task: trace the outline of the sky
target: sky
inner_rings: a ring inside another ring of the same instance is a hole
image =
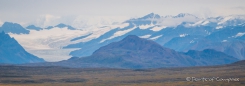
[[[89,18],[90,19],[95,17],[98,18],[109,18],[113,21],[121,21],[125,19],[143,16],[152,12],[158,14],[162,16],[171,15],[176,15],[180,13],[189,13],[201,17],[222,16],[238,14],[245,14],[245,0],[0,0],[0,25],[6,21],[20,23],[21,25],[25,25],[34,24],[38,26],[45,27],[50,25],[54,25],[60,23],[73,24],[75,20],[79,19],[82,20]],[[99,21],[95,19],[94,21]]]

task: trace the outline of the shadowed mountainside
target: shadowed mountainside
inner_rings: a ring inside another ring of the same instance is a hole
[[[41,62],[45,62],[44,60],[33,55],[25,51],[23,47],[13,38],[12,38],[7,34],[6,34],[3,32],[1,32],[0,35],[0,63],[13,64],[31,63]]]
[[[67,60],[62,61],[58,62],[53,62],[37,64],[30,64],[32,65],[41,66],[39,65],[46,66],[60,66],[73,67],[94,68],[98,67],[119,68],[130,68],[134,69],[141,68],[152,68],[171,67],[175,67],[196,66],[219,65],[232,63],[239,60],[233,57],[217,51],[209,49],[202,51],[197,51],[191,50],[187,53],[183,53],[177,52],[171,49],[165,48],[153,41],[141,38],[137,36],[133,35],[129,35],[122,40],[117,42],[114,42],[100,48],[94,52],[91,56],[85,57],[73,57]]]

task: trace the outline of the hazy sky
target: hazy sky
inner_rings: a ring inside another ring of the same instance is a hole
[[[73,21],[78,15],[87,16],[120,16],[133,17],[142,16],[152,12],[162,15],[162,16],[167,15],[176,15],[180,13],[190,13],[195,15],[204,17],[213,16],[225,15],[238,14],[245,14],[245,0],[0,0],[0,24],[6,21],[15,22],[23,24],[31,23],[36,22],[41,22],[42,18],[46,18],[46,21],[52,22],[52,20],[63,18],[62,22],[66,22]]]

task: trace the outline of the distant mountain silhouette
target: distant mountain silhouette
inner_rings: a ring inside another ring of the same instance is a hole
[[[111,64],[111,62],[115,63],[116,61],[116,65],[123,67],[133,68],[137,67],[142,68],[149,67],[149,68],[153,67],[153,68],[162,66],[163,67],[182,66],[189,66],[193,65],[191,64],[193,60],[189,57],[178,53],[173,50],[166,48],[165,48],[158,44],[152,41],[140,38],[138,36],[132,35],[130,35],[118,42],[111,43],[107,45],[102,47],[94,52],[92,56],[88,57],[86,62],[89,61],[94,62],[92,61],[97,60],[96,62],[104,64]]]
[[[3,32],[9,33],[9,32],[17,34],[29,34],[30,31],[25,29],[26,28],[23,28],[20,24],[9,22],[5,22],[2,26],[1,28],[0,26],[0,32],[5,31]]]
[[[61,28],[65,28],[66,27],[70,30],[76,30],[76,28],[72,27],[72,26],[61,23],[55,26],[49,26],[44,29],[51,29],[56,27]]]
[[[66,27],[71,30],[77,30],[75,28],[69,25],[68,25],[61,23],[55,26],[56,27],[62,28]]]
[[[7,34],[6,34],[3,32],[1,32],[0,35],[0,63],[3,64],[1,63],[8,64],[17,64],[28,63],[45,62],[44,60],[33,55],[25,51],[23,47],[13,38],[12,38]]]
[[[204,66],[211,65],[217,65],[230,64],[230,63],[238,61],[238,59],[233,57],[221,52],[211,49],[206,49],[202,51],[189,50],[187,53],[184,54],[187,55],[193,58],[196,62],[195,61],[194,65]]]
[[[182,13],[175,15],[161,16],[155,13],[150,13],[140,17],[136,18],[132,18],[123,22],[129,24],[127,27],[119,28],[115,28],[103,34],[97,33],[92,32],[91,35],[83,35],[76,39],[85,40],[83,41],[75,43],[72,43],[62,48],[80,48],[79,50],[75,50],[69,53],[72,56],[76,56],[81,57],[88,56],[92,55],[93,52],[101,47],[106,45],[112,42],[120,41],[128,35],[136,35],[140,37],[145,37],[150,40],[154,41],[165,47],[176,50],[177,51],[186,52],[189,50],[196,50],[201,51],[205,49],[212,49],[223,52],[241,60],[245,59],[245,55],[243,54],[243,50],[245,49],[242,45],[244,44],[245,37],[244,32],[245,34],[245,15],[238,15],[222,16],[216,17],[200,18],[194,15],[186,13]],[[183,33],[187,35],[183,38]],[[95,35],[98,38],[94,38]],[[91,38],[94,39],[87,40]],[[233,48],[232,46],[237,46]],[[124,32],[126,33],[121,33]]]
[[[229,65],[245,65],[245,60],[240,60],[242,61],[238,61],[231,64]]]
[[[136,18],[125,21],[128,23],[136,24],[137,26],[142,25],[152,24],[156,24],[157,23],[156,19],[160,19],[162,17],[160,15],[152,13],[148,14],[142,17],[138,18],[134,19]]]
[[[49,26],[44,29],[50,29],[55,28],[53,26]]]
[[[34,25],[30,25],[26,27],[26,29],[39,31],[43,29]]]
[[[73,57],[67,60],[62,61],[58,62],[54,62],[42,64],[31,64],[34,65],[58,66],[79,67],[99,67],[120,68],[131,68],[135,69],[140,68],[150,68],[171,67],[175,67],[196,66],[219,65],[232,63],[233,62],[238,61],[238,59],[220,52],[213,50],[210,49],[202,51],[196,51],[192,50],[186,53],[182,53],[166,48],[165,48],[153,41],[141,38],[137,36],[133,35],[129,35],[122,40],[117,42],[114,42],[100,48],[94,52],[91,56],[83,57],[77,58],[79,57]]]

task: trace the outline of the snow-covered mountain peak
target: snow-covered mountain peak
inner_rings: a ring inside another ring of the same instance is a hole
[[[233,25],[242,24],[244,21],[245,23],[245,15],[230,15],[228,16],[224,16],[223,19],[222,17],[218,23],[218,25],[230,25],[228,26],[232,25],[235,26]]]
[[[22,27],[20,24],[16,23],[9,22],[5,22],[0,28],[0,31],[5,31],[7,33],[21,34],[29,34],[29,31]]]
[[[194,15],[187,13],[181,13],[175,16],[173,16],[173,18],[177,18],[190,16],[192,17],[199,18]]]
[[[191,23],[195,23],[201,20],[201,19],[191,14],[185,13],[181,13],[175,16],[168,15],[168,16],[161,17],[161,19],[159,19],[157,25],[165,26],[170,27],[175,27],[181,24]]]
[[[227,26],[235,26],[244,24],[245,20],[245,15],[228,15],[230,16],[226,16],[210,17],[205,19],[201,19],[198,21],[192,24],[187,25],[190,26],[195,26],[193,27],[198,26],[209,26],[213,27],[217,29],[221,29]]]
[[[234,26],[233,28],[236,28],[235,24],[239,26],[245,25],[245,15],[238,15],[224,16],[204,18],[199,18],[191,14],[181,13],[175,16],[161,16],[155,13],[151,13],[144,16],[136,18],[130,19],[126,19],[128,18],[114,16],[110,17],[106,16],[97,16],[93,17],[81,16],[77,17],[73,22],[69,23],[62,22],[58,23],[46,28],[41,28],[34,25],[31,25],[23,29],[31,32],[27,34],[10,34],[11,36],[16,38],[19,42],[26,50],[33,51],[34,54],[40,54],[40,52],[44,52],[48,53],[50,50],[57,51],[61,50],[59,54],[63,53],[63,50],[70,48],[79,48],[83,52],[78,52],[78,54],[71,53],[70,55],[78,55],[85,56],[89,54],[94,50],[104,45],[118,40],[126,36],[131,34],[140,36],[142,38],[146,38],[163,44],[172,39],[167,37],[177,37],[182,39],[186,39],[191,38],[192,35],[201,35],[206,36],[211,35],[215,31],[220,31],[229,27],[229,25]],[[11,29],[10,33],[17,30],[15,26],[12,30],[11,28],[16,25],[11,25],[11,27],[4,27],[7,25],[3,25],[0,29],[0,31],[2,30],[6,31]],[[244,31],[239,31],[242,33],[237,34],[233,34],[234,38],[236,36],[238,40],[240,37],[244,37]],[[196,42],[198,42],[193,39],[188,40],[188,44]],[[71,27],[77,28],[74,31],[68,28]],[[72,51],[66,51],[66,57]],[[77,40],[70,41],[75,38]],[[190,27],[184,27],[188,25]],[[195,27],[197,29],[191,29]],[[221,40],[226,40],[225,38]],[[66,49],[59,49],[64,48]]]
[[[71,30],[75,30],[77,28],[72,27],[72,26],[61,23],[55,26],[56,27],[62,28],[66,27]]]
[[[160,15],[153,13],[149,13],[151,14],[148,14],[138,19],[159,19],[160,17]]]

